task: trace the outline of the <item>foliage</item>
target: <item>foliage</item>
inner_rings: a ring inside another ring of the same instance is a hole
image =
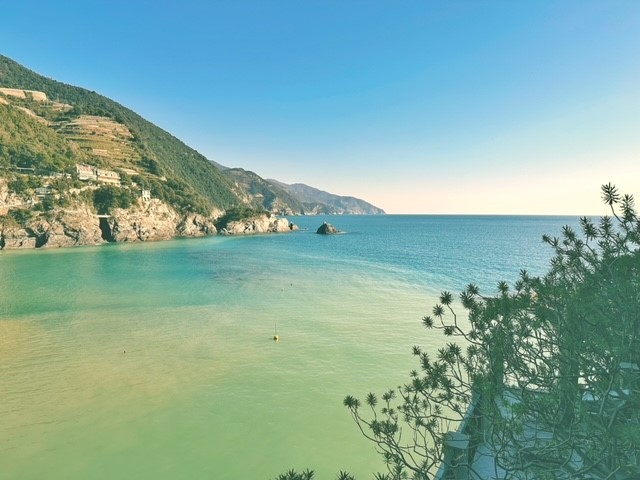
[[[229,223],[253,217],[260,215],[271,215],[267,212],[262,210],[256,210],[250,207],[246,206],[241,206],[228,209],[223,216],[218,219],[215,224],[216,229],[219,230],[226,228]]]
[[[131,179],[142,186],[142,187],[151,191],[152,196],[172,205],[179,210],[186,212],[194,212],[206,215],[209,211],[210,205],[204,197],[196,192],[189,185],[178,179],[171,179],[163,181],[151,176],[136,176]]]
[[[284,204],[290,207],[293,212],[302,214],[304,211],[304,207],[301,202],[297,199],[278,183],[270,180],[263,179],[253,172],[238,168],[230,168],[225,170],[225,175],[250,195],[252,206],[257,209],[262,209],[271,211],[278,210],[279,206]]]
[[[308,469],[302,472],[298,472],[292,469],[287,472],[276,477],[276,480],[314,480],[315,476],[313,471]]]
[[[31,193],[35,189],[42,186],[42,179],[34,175],[17,175],[14,179],[8,182],[9,189],[20,195]]]
[[[433,356],[417,347],[413,348],[421,369],[412,372],[410,382],[379,397],[370,392],[364,403],[349,395],[344,402],[362,433],[373,442],[388,464],[390,478],[426,479],[445,458],[444,448],[447,432],[457,427],[473,401],[478,413],[468,432],[474,449],[482,442],[490,451],[503,478],[548,478],[561,479],[639,477],[640,432],[640,373],[632,368],[640,363],[640,225],[631,196],[620,196],[614,186],[603,186],[603,199],[612,208],[613,218],[603,217],[597,224],[587,218],[581,218],[581,235],[566,226],[561,238],[543,237],[555,252],[548,274],[536,278],[523,271],[513,287],[501,281],[496,296],[484,297],[473,283],[460,294],[461,314],[457,312],[453,295],[445,291],[424,324],[427,329],[436,329],[454,340]]]
[[[0,104],[0,167],[10,167],[31,168],[37,173],[63,172],[73,164],[83,161],[85,157],[82,152],[45,125],[21,111],[8,105]]]
[[[32,211],[28,209],[17,208],[9,210],[7,216],[7,220],[12,221],[19,225],[23,225],[31,219],[33,215]]]
[[[67,192],[73,188],[81,188],[84,184],[80,181],[73,178],[69,178],[61,177],[53,180],[49,183],[49,187],[59,193],[63,193]]]
[[[99,214],[108,214],[114,208],[128,208],[135,201],[135,197],[129,189],[121,188],[109,185],[105,185],[97,189],[93,192],[93,204]]]
[[[51,195],[47,195],[36,205],[36,209],[46,212],[53,210],[57,202],[56,201]]]
[[[278,476],[275,480],[314,480],[315,476],[313,471],[308,469],[302,472],[298,472],[292,469],[287,472]],[[346,472],[340,471],[337,476],[335,480],[356,480],[353,476]]]

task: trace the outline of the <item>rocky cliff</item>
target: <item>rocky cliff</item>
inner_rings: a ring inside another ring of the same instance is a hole
[[[241,235],[265,233],[288,232],[299,229],[298,227],[290,222],[285,218],[277,218],[266,215],[262,215],[253,218],[237,221],[228,222],[227,226],[219,233],[226,235]]]
[[[264,179],[253,172],[240,168],[229,168],[215,162],[210,162],[218,169],[232,182],[234,192],[244,204],[260,210],[264,210],[279,215],[330,215],[353,214],[376,215],[385,213],[383,210],[363,200],[353,197],[336,195],[299,183],[290,185],[271,179]]]
[[[81,204],[71,209],[51,211],[46,215],[38,216],[27,221],[22,224],[10,220],[6,220],[0,223],[0,248],[6,249],[25,248],[58,247],[63,247],[81,245],[91,245],[104,243],[98,217],[85,205]]]
[[[166,240],[178,237],[197,237],[218,234],[213,218],[195,214],[181,214],[157,198],[145,203],[141,202],[128,209],[114,209],[110,215],[98,216],[95,211],[85,204],[80,203],[64,209],[56,209],[39,215],[20,223],[6,216],[0,222],[0,249],[39,248],[49,248],[85,245],[97,245],[112,242],[137,242]],[[286,219],[262,215],[248,219],[230,222],[220,233],[226,235],[245,235],[250,234],[290,232],[299,228]]]
[[[128,242],[166,240],[179,236],[202,236],[216,234],[216,229],[212,220],[196,214],[181,215],[168,205],[157,199],[153,199],[149,202],[130,209],[115,209],[109,217],[100,219],[101,230],[104,240],[111,242]]]

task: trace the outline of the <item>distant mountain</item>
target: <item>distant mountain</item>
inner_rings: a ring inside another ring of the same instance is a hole
[[[283,215],[329,215],[352,214],[365,214],[369,215],[386,214],[383,210],[363,200],[353,197],[336,195],[299,183],[289,185],[274,179],[264,179],[253,172],[240,168],[230,168],[213,161],[210,161],[233,183],[233,191],[246,204],[256,209],[263,209],[272,213]]]
[[[275,185],[279,186],[302,204],[306,215],[307,214],[361,214],[371,215],[386,214],[383,210],[363,200],[349,196],[341,196],[333,194],[299,183],[289,185],[273,180],[269,180]]]
[[[295,196],[290,194],[287,190],[281,187],[279,183],[269,180],[265,180],[253,172],[238,168],[228,168],[219,166],[223,168],[222,173],[230,180],[233,185],[233,191],[244,203],[249,205],[255,209],[262,209],[276,214],[285,215],[296,215],[305,214],[305,207]]]

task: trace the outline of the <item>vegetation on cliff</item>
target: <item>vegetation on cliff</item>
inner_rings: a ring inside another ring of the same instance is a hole
[[[41,76],[6,57],[0,55],[0,87],[6,87],[43,92],[47,95],[49,103],[27,98],[23,99],[11,97],[11,103],[17,102],[20,107],[27,108],[50,124],[50,132],[45,134],[48,127],[36,128],[37,119],[30,121],[15,116],[24,113],[3,104],[3,119],[8,118],[6,137],[16,139],[7,144],[6,152],[0,152],[5,164],[22,165],[30,167],[48,168],[52,171],[60,171],[86,157],[69,147],[68,143],[58,136],[55,129],[60,123],[78,119],[83,116],[105,117],[125,126],[131,134],[131,140],[135,154],[132,159],[136,169],[158,190],[157,195],[169,199],[175,198],[180,199],[180,207],[203,213],[214,208],[223,209],[240,203],[229,182],[206,158],[167,132],[147,121],[131,110],[95,92],[72,86]],[[28,149],[24,136],[33,131],[42,140],[37,142],[34,150]],[[93,164],[105,163],[105,157],[96,155],[94,149],[83,152]],[[21,139],[17,133],[23,124],[28,127]],[[168,180],[164,186],[160,183],[164,179]]]
[[[229,224],[229,223],[263,215],[270,215],[269,213],[263,210],[244,206],[229,208],[223,216],[218,219],[215,223],[215,226],[218,231],[225,229]]]
[[[63,172],[71,168],[77,163],[81,163],[87,160],[87,156],[78,147],[61,136],[45,124],[21,110],[10,105],[0,103],[0,166],[3,170],[8,171],[15,167],[30,169],[38,173]]]

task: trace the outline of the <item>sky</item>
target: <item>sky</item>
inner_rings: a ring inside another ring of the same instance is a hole
[[[0,53],[45,76],[101,93],[127,106],[218,163],[246,169],[288,183],[301,182],[336,194],[360,197],[391,213],[518,214],[597,215],[607,213],[600,199],[600,185],[610,182],[640,199],[640,0],[515,1],[237,0],[220,1],[168,0],[19,0],[0,6]]]

